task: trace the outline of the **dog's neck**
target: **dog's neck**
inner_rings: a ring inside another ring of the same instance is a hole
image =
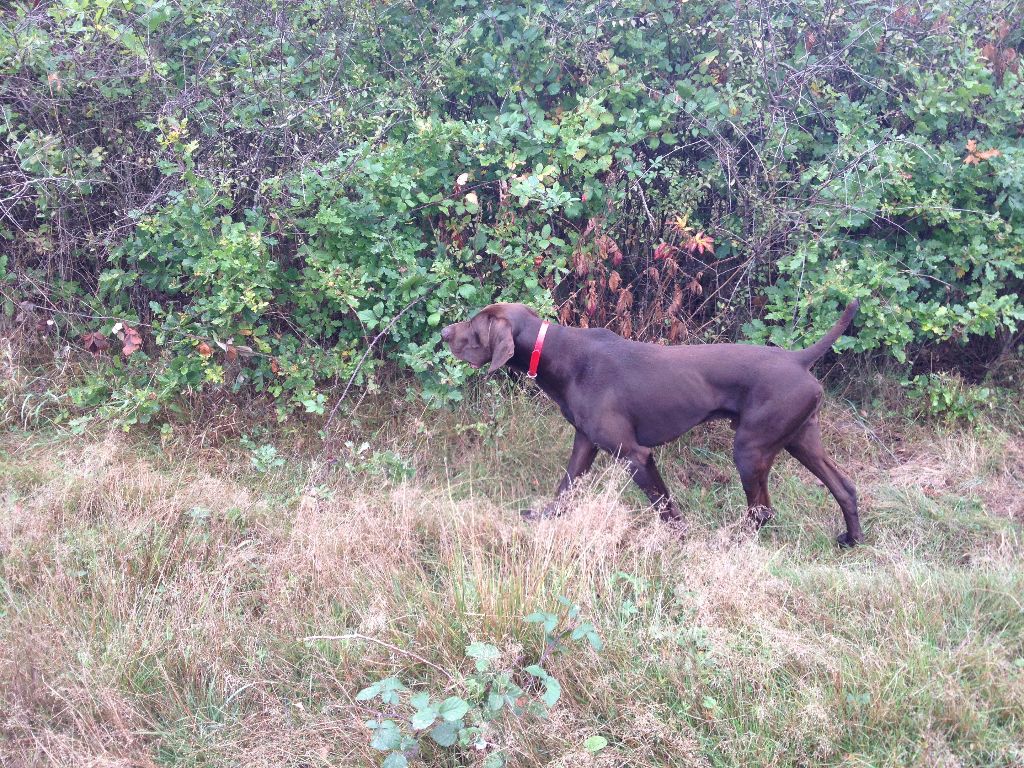
[[[547,332],[540,361],[538,366],[536,380],[539,386],[550,395],[554,391],[562,389],[569,376],[565,359],[558,354],[564,347],[567,328],[550,322]],[[515,352],[508,362],[509,366],[523,373],[529,370],[530,360],[542,323],[541,319],[532,316],[523,319],[514,330],[513,336]]]

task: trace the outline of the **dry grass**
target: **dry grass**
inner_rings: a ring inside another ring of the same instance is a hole
[[[879,422],[832,408],[825,437],[858,479],[870,545],[841,553],[830,542],[840,517],[821,487],[792,461],[780,462],[772,481],[780,518],[756,538],[741,530],[742,497],[728,467],[728,431],[715,428],[666,451],[662,461],[693,521],[693,536],[683,544],[637,499],[620,468],[602,463],[566,517],[529,526],[515,512],[553,484],[567,444],[564,428],[548,406],[504,393],[443,414],[390,413],[369,403],[347,429],[399,454],[418,471],[412,482],[391,482],[371,464],[316,475],[296,444],[308,435],[274,436],[287,465],[260,475],[242,452],[181,430],[164,443],[114,432],[78,438],[52,433],[10,433],[0,444],[0,766],[323,766],[380,764],[363,722],[372,712],[353,695],[368,683],[390,675],[435,695],[461,694],[471,668],[464,647],[477,639],[498,645],[508,669],[535,662],[543,647],[538,629],[523,618],[568,596],[598,628],[607,645],[600,653],[580,647],[548,663],[565,692],[549,718],[509,717],[490,726],[490,739],[505,746],[514,766],[637,766],[1018,766],[1024,763],[1024,557],[1021,553],[1021,439],[1000,431],[945,432]],[[429,766],[477,765],[472,754],[436,750],[419,756]],[[597,756],[585,751],[583,741],[598,733],[610,742]],[[360,635],[374,640],[306,640],[312,635]]]

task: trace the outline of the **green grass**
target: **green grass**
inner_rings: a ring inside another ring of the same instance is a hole
[[[569,449],[570,431],[548,402],[507,388],[491,388],[451,411],[429,412],[382,396],[344,423],[342,439],[372,445],[358,458],[339,448],[325,465],[308,423],[253,440],[275,445],[285,465],[259,473],[238,443],[192,425],[162,436],[10,431],[0,444],[0,765],[379,765],[365,721],[378,713],[353,697],[364,686],[391,675],[434,696],[464,695],[472,667],[464,647],[481,640],[501,649],[501,668],[516,671],[536,661],[544,650],[540,630],[524,618],[566,596],[596,625],[606,645],[600,652],[576,646],[546,663],[564,691],[548,718],[508,715],[488,725],[488,740],[516,765],[687,766],[1020,766],[1024,760],[1024,571],[1020,500],[1024,491],[1022,438],[991,425],[969,431],[924,426],[829,404],[824,440],[858,484],[868,545],[844,553],[831,543],[842,519],[830,495],[792,459],[779,460],[770,482],[779,517],[755,538],[742,529],[743,497],[730,462],[730,432],[726,424],[703,428],[659,453],[663,472],[691,520],[692,536],[684,543],[659,522],[618,466],[603,459],[579,491],[573,510],[560,519],[526,525],[516,511],[550,494]],[[433,766],[480,765],[476,751],[425,747],[415,760]],[[582,746],[594,734],[609,742],[595,755]],[[390,479],[396,465],[416,470],[411,481]]]

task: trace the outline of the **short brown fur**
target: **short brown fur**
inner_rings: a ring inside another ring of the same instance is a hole
[[[808,370],[836,341],[853,319],[859,304],[854,300],[824,338],[804,350],[733,344],[663,346],[627,340],[606,329],[580,329],[552,324],[548,330],[536,380],[576,430],[570,458],[554,500],[539,513],[523,513],[530,518],[560,513],[560,501],[575,479],[590,469],[599,448],[627,461],[634,481],[660,510],[663,520],[682,522],[682,517],[655,465],[652,448],[674,440],[698,424],[717,418],[728,418],[736,429],[733,454],[746,496],[750,518],[758,528],[773,516],[766,481],[776,455],[785,448],[829,488],[842,510],[847,530],[836,538],[840,546],[851,546],[863,540],[854,486],[823,449],[818,422],[823,387]],[[521,304],[491,304],[469,320],[447,326],[440,334],[455,356],[477,367],[488,365],[490,374],[505,365],[525,372],[542,320],[533,310]]]

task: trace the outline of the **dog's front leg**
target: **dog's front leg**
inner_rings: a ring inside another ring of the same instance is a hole
[[[682,513],[672,499],[669,491],[656,466],[652,450],[641,445],[623,454],[628,462],[634,482],[641,488],[655,507],[659,509],[661,521],[685,524]]]
[[[598,449],[596,445],[580,431],[576,430],[572,451],[564,474],[556,491],[555,498],[540,511],[526,510],[521,513],[524,518],[531,520],[560,515],[564,510],[564,497],[571,487],[574,481],[590,469],[595,459]]]

